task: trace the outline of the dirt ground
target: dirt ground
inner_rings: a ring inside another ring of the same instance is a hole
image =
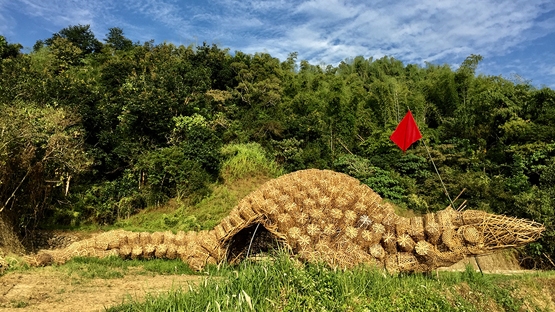
[[[50,266],[27,272],[13,272],[0,277],[0,310],[6,311],[104,311],[105,308],[122,303],[129,299],[142,299],[147,294],[155,294],[178,288],[188,289],[188,285],[192,285],[202,280],[203,276],[177,275],[162,275],[150,276],[129,274],[122,278],[108,279],[94,279],[70,277],[64,272],[55,271]]]

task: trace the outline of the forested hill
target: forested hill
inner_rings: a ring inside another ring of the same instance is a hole
[[[386,198],[417,213],[443,209],[449,204],[422,142],[417,142],[404,154],[388,138],[409,107],[452,198],[466,188],[459,201],[467,200],[467,207],[532,219],[544,223],[548,229],[541,241],[530,245],[527,250],[533,265],[548,265],[555,256],[554,202],[555,196],[555,91],[548,88],[538,89],[526,83],[516,83],[501,77],[477,75],[476,69],[483,57],[471,54],[455,71],[447,65],[433,64],[420,65],[406,64],[389,56],[378,59],[355,57],[334,65],[309,64],[293,53],[284,61],[265,53],[250,55],[206,44],[196,47],[175,46],[169,43],[134,43],[118,28],[112,28],[101,43],[87,26],[79,25],[66,28],[35,45],[32,52],[21,54],[19,44],[0,39],[0,215],[22,231],[46,223],[66,224],[84,222],[110,223],[119,218],[177,196],[195,201],[209,193],[211,184],[221,178],[220,165],[240,143],[261,148],[287,172],[307,168],[327,168],[347,173],[361,180]]]

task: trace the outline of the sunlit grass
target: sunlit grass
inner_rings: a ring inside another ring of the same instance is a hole
[[[197,286],[189,289],[178,289],[162,295],[150,296],[143,302],[131,302],[109,309],[109,311],[484,311],[488,310],[507,311],[535,310],[542,311],[543,308],[519,291],[518,286],[533,287],[534,279],[524,276],[483,275],[470,269],[463,273],[443,272],[438,275],[432,274],[404,274],[392,276],[379,269],[368,267],[359,267],[352,270],[334,270],[324,265],[310,264],[301,264],[283,254],[272,260],[254,263],[246,263],[236,266],[211,267],[207,271],[205,281]],[[555,278],[551,273],[551,280]]]

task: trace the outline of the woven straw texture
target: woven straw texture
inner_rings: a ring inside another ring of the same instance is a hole
[[[27,260],[34,265],[47,265],[51,263],[62,263],[76,256],[106,257],[112,255],[134,259],[150,259],[154,258],[181,259],[197,270],[203,269],[206,265],[226,261],[234,262],[245,257],[250,251],[251,242],[263,247],[278,242],[301,260],[315,262],[324,262],[332,267],[349,268],[363,263],[384,267],[391,272],[429,271],[438,267],[452,265],[466,255],[479,254],[501,248],[519,246],[538,239],[544,227],[536,222],[491,214],[481,211],[470,210],[459,212],[449,208],[433,213],[407,218],[396,215],[393,205],[384,201],[367,186],[347,175],[327,170],[310,169],[295,172],[270,181],[240,201],[227,217],[211,231],[189,232],[177,232],[136,233],[119,230],[107,232],[73,244],[65,249],[41,252]]]

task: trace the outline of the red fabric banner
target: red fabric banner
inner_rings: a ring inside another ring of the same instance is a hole
[[[389,138],[405,152],[410,146],[412,144],[422,138],[422,136],[417,126],[410,109]]]

